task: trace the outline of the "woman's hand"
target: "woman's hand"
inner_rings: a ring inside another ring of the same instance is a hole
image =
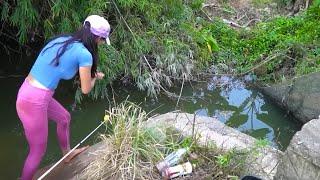
[[[95,77],[100,80],[104,78],[105,74],[101,72],[97,72]]]
[[[91,77],[91,66],[87,66],[85,67],[80,67],[79,69],[80,81],[81,85],[81,89],[84,94],[88,94],[94,86],[95,84],[96,79],[103,79],[104,75],[105,77],[104,73],[100,72],[98,72],[96,73],[94,78]]]

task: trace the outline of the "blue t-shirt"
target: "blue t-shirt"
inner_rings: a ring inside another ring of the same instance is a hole
[[[67,80],[72,78],[76,74],[80,67],[88,66],[92,66],[92,55],[82,43],[77,41],[69,45],[63,55],[59,59],[59,65],[57,66],[52,62],[56,55],[59,48],[64,44],[58,44],[52,47],[50,47],[55,43],[65,41],[71,37],[69,36],[67,37],[60,37],[55,39],[51,41],[43,48],[35,62],[30,72],[33,77],[43,85],[49,89],[53,90],[57,87],[60,80],[63,79]],[[43,54],[43,51],[48,47],[52,48],[47,49]]]

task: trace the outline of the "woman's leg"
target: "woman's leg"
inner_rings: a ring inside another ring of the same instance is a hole
[[[52,98],[49,104],[48,109],[48,118],[55,121],[57,124],[57,131],[58,141],[63,154],[63,155],[67,154],[70,150],[70,123],[71,117],[69,112],[57,101],[53,98]],[[65,162],[69,162],[72,158],[86,149],[88,147],[82,147],[84,148],[77,149],[72,153],[65,159]]]
[[[48,118],[51,120],[55,121],[57,125],[57,131],[58,141],[62,152],[66,152],[70,150],[70,133],[69,131],[70,127],[70,123],[71,117],[69,112],[58,102],[57,102],[53,97],[49,103],[48,110]]]
[[[47,110],[47,105],[43,104],[37,104],[24,100],[18,98],[16,103],[16,107],[18,115],[23,125],[26,138],[28,142],[29,148],[29,152],[24,164],[22,175],[22,180],[31,180],[37,169],[46,150],[47,144],[48,129]]]

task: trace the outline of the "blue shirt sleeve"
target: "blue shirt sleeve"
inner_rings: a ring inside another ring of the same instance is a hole
[[[92,66],[93,62],[93,59],[91,53],[87,50],[83,50],[81,54],[80,52],[78,55],[79,67]]]

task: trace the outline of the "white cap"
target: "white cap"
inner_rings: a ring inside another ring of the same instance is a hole
[[[106,39],[107,46],[108,45],[112,44],[110,42],[109,35],[111,30],[110,25],[107,20],[103,17],[96,15],[90,15],[85,19],[84,23],[85,25],[85,22],[89,22],[91,26],[90,25],[90,29],[91,33],[92,33],[98,36]]]

